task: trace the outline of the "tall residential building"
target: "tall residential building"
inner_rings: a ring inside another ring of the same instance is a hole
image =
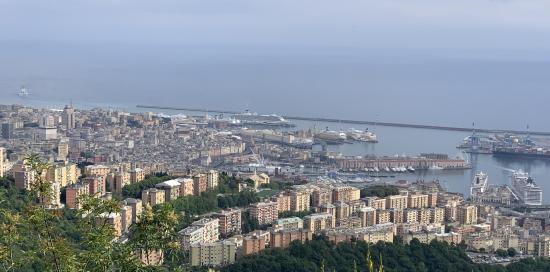
[[[408,197],[403,195],[392,195],[394,196],[390,196],[386,197],[386,208],[389,209],[396,209],[403,210],[407,208],[408,206]]]
[[[297,191],[291,191],[290,194],[290,207],[291,211],[299,212],[304,211],[308,211],[310,207],[310,195],[308,191],[304,190],[301,190]]]
[[[137,222],[142,212],[143,208],[142,204],[142,200],[138,199],[130,198],[128,198],[124,200],[126,204],[132,208],[132,222]]]
[[[106,194],[106,185],[105,178],[100,176],[89,176],[84,178],[82,179],[83,183],[87,183],[89,186],[89,194],[92,195],[96,195],[100,197]]]
[[[69,142],[66,140],[62,140],[58,143],[57,150],[57,159],[60,160],[64,161],[68,159],[67,158],[69,154]]]
[[[204,174],[199,174],[193,177],[193,190],[194,188],[193,194],[196,196],[201,196],[199,195],[207,190],[207,176]]]
[[[303,221],[301,218],[297,217],[291,217],[287,218],[283,218],[279,219],[275,222],[274,221],[273,228],[275,230],[281,230],[298,229],[302,229],[303,227]]]
[[[543,234],[538,237],[535,241],[534,246],[534,255],[541,257],[550,257],[550,236]]]
[[[26,190],[31,190],[32,186],[36,179],[36,172],[32,170],[26,165],[22,162],[13,166],[12,170],[16,188]]]
[[[65,128],[69,130],[74,129],[76,126],[76,121],[75,112],[72,106],[66,105],[63,111],[62,118],[62,123]]]
[[[391,222],[391,211],[389,210],[377,210],[377,216],[376,223],[379,224],[385,224]]]
[[[230,241],[218,241],[220,242],[198,244],[191,246],[190,255],[190,260],[191,266],[222,266],[234,263],[236,255],[236,244]]]
[[[10,122],[6,122],[8,123],[2,123],[1,131],[2,133],[2,138],[9,140],[14,138],[14,133],[15,127],[14,123]]]
[[[130,226],[134,223],[133,218],[133,214],[132,207],[128,205],[123,205],[121,208],[120,214],[121,216],[121,224],[122,232],[125,233],[129,231]]]
[[[61,208],[62,207],[61,200],[61,187],[60,183],[56,182],[52,182],[50,185],[49,193],[47,195],[39,197],[39,201],[43,204],[48,208],[53,209]]]
[[[437,205],[438,196],[438,192],[432,192],[428,193],[428,206],[431,208],[435,208]]]
[[[358,215],[361,220],[361,226],[363,227],[376,225],[378,223],[376,222],[377,216],[377,210],[372,207],[367,207],[359,210],[359,214]]]
[[[265,237],[261,237],[256,235],[250,235],[252,236],[248,236],[244,237],[243,241],[242,252],[244,256],[252,254],[256,254],[264,250],[266,245]]]
[[[111,172],[111,168],[107,166],[101,165],[89,165],[85,167],[85,174],[88,176],[106,176]]]
[[[4,161],[5,155],[5,148],[1,147],[0,148],[0,178],[3,177],[4,177],[4,163],[5,159]]]
[[[151,206],[152,207],[158,204],[161,204],[165,202],[165,191],[163,190],[158,189],[154,188],[150,188],[152,189],[143,190],[141,200],[142,198],[143,205],[147,204]]]
[[[174,179],[166,181],[157,184],[155,187],[158,189],[164,190],[165,192],[165,201],[171,201],[177,199],[180,195],[180,188],[181,186],[180,179]]]
[[[408,208],[427,208],[429,205],[429,196],[424,194],[409,194],[408,197]]]
[[[333,192],[332,201],[335,202],[340,201],[344,202],[348,202],[360,199],[360,189],[357,188],[352,186],[339,186],[335,188],[334,187]]]
[[[437,207],[435,208],[430,209],[430,223],[444,223],[445,221],[445,210],[446,209]]]
[[[130,171],[130,183],[134,183],[139,182],[145,179],[145,172],[144,170],[139,168],[136,168]]]
[[[219,218],[219,232],[222,237],[227,237],[234,234],[241,234],[241,209],[227,209],[215,214],[214,217]]]
[[[88,184],[80,183],[75,183],[77,184],[73,184],[66,188],[66,207],[70,209],[78,209],[81,207],[79,203],[79,199],[82,195],[89,194],[89,186]]]
[[[80,170],[75,163],[70,163],[66,162],[59,162],[54,164],[45,172],[46,180],[51,182],[55,181],[60,183],[63,188],[68,185],[77,183],[80,176]]]
[[[271,232],[270,244],[271,248],[287,248],[291,242],[295,241],[299,241],[302,243],[312,240],[313,234],[312,230],[304,229],[290,229],[286,230],[280,230]]]
[[[314,190],[311,195],[312,205],[314,207],[319,207],[326,204],[331,204],[332,202],[332,192],[330,189],[324,188],[321,188]]]
[[[332,214],[326,213],[315,213],[317,214],[312,214],[304,217],[304,228],[313,232],[318,232],[323,230],[330,229],[335,227],[335,220]]]
[[[116,237],[120,237],[122,233],[122,219],[120,214],[118,213],[103,213],[105,214],[101,214],[97,219],[96,217],[96,224],[100,225],[105,223],[111,226],[113,229]]]
[[[211,170],[207,172],[207,188],[210,189],[216,188],[218,185],[219,177],[219,173],[217,172],[219,171]]]
[[[460,206],[458,207],[457,216],[457,220],[462,224],[467,224],[465,225],[473,224],[477,224],[478,215],[477,214],[477,207],[473,205],[468,205],[464,206]]]
[[[272,197],[271,200],[275,202],[277,202],[278,212],[283,212],[292,210],[291,209],[291,196],[290,196],[283,193],[280,194]]]
[[[204,243],[210,243],[218,241],[219,237],[219,219],[205,218],[194,222],[188,227],[177,232],[181,239],[183,249],[187,251],[193,245]]]
[[[277,202],[258,202],[260,203],[255,203],[251,205],[250,210],[250,214],[251,218],[257,221],[259,225],[269,224],[278,219],[278,207]]]
[[[363,199],[368,207],[371,207],[377,210],[385,210],[386,208],[386,199],[382,198],[374,197],[368,197]]]
[[[180,179],[180,196],[184,196],[193,195],[194,193],[194,180],[189,178],[182,178],[184,179]]]

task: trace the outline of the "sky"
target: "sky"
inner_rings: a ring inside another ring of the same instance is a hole
[[[312,0],[195,0],[162,0],[158,1],[136,0],[110,0],[78,1],[60,0],[52,1],[32,0],[2,1],[0,3],[0,25],[4,31],[0,38],[4,42],[122,44],[185,45],[211,47],[259,47],[329,48],[333,47],[358,48],[439,49],[480,52],[493,51],[532,52],[548,50],[550,43],[550,0],[463,0],[459,1],[435,0],[354,0],[344,1]]]
[[[550,68],[550,0],[386,0],[382,1],[366,0],[332,1],[322,0],[92,0],[22,0],[12,1],[0,0],[0,94],[9,102],[20,85],[26,84],[37,98],[64,103],[68,100],[129,105],[152,102],[163,105],[238,110],[249,108],[270,113],[418,123],[445,124],[468,126],[474,121],[486,127],[523,129],[528,122],[534,130],[550,130],[547,122],[550,79],[547,75]]]

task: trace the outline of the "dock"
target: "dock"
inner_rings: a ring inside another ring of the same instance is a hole
[[[397,127],[421,129],[442,130],[464,132],[472,132],[472,128],[448,126],[406,123],[386,122],[374,121],[358,120],[342,119],[318,117],[311,117],[293,116],[283,115],[282,117],[289,120],[338,123],[364,125],[371,125],[391,127]],[[194,112],[209,112],[225,114],[237,114],[242,113],[237,111],[204,109],[198,108],[174,107],[166,106],[144,105],[136,105],[137,108],[164,110],[189,111]],[[550,136],[550,132],[537,131],[515,130],[481,128],[480,128],[475,128],[475,131],[479,133],[501,133],[524,134],[543,136]]]

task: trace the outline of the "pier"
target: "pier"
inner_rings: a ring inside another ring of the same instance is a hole
[[[465,132],[471,132],[473,128],[447,126],[405,123],[385,122],[360,120],[340,119],[334,118],[312,117],[293,116],[283,115],[282,117],[286,119],[293,120],[317,122],[323,122],[340,123],[364,125],[372,125],[392,127],[414,128],[421,129],[441,130]],[[137,108],[155,109],[164,110],[190,111],[193,112],[209,112],[227,114],[237,114],[242,112],[225,110],[217,110],[193,108],[161,106],[147,105],[136,105]],[[550,136],[550,132],[535,131],[517,130],[495,129],[479,128],[475,128],[475,131],[479,133],[501,133],[524,134],[528,134],[542,136]]]

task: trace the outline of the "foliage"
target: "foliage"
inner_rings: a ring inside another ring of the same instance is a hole
[[[286,211],[284,212],[280,212],[278,217],[281,218],[297,217],[302,218],[313,213],[312,211],[302,211],[298,212],[292,211]]]
[[[507,251],[508,256],[513,257],[518,254],[517,253],[517,252],[515,248],[508,248]]]
[[[133,229],[136,239],[126,243],[118,243],[114,229],[105,219],[105,215],[116,213],[120,211],[120,202],[85,195],[78,200],[82,207],[79,211],[64,209],[48,209],[47,200],[52,195],[51,184],[41,179],[40,173],[49,166],[36,156],[32,155],[25,159],[26,164],[36,175],[36,179],[31,185],[31,190],[27,191],[14,188],[12,180],[5,178],[0,179],[0,271],[153,271],[159,269],[145,266],[137,259],[135,253],[142,249],[143,237],[171,257],[180,256],[175,232],[176,216],[172,210],[158,208],[152,212],[153,222],[145,220],[141,226],[148,225],[155,227],[153,231],[145,236],[140,228]],[[170,263],[178,263],[179,260],[170,259]],[[173,267],[165,267],[173,271],[178,270]]]
[[[496,249],[496,255],[500,257],[506,257],[508,256],[508,252],[507,251],[502,249],[498,249],[497,251]]]
[[[353,271],[354,267],[359,271],[368,271],[368,259],[372,260],[375,268],[379,267],[382,256],[384,271],[507,271],[504,267],[475,264],[469,259],[463,248],[442,242],[433,241],[429,244],[423,244],[415,239],[408,245],[396,243],[386,243],[380,242],[371,246],[363,241],[341,243],[337,245],[321,237],[302,244],[294,241],[287,250],[275,249],[269,249],[259,254],[245,257],[239,260],[234,264],[227,267],[221,271],[316,271],[321,270],[343,272]],[[371,258],[364,258],[370,253]]]
[[[122,198],[141,198],[141,192],[146,189],[153,188],[159,183],[172,179],[173,177],[165,175],[161,176],[153,175],[148,175],[144,180],[124,186],[122,189]]]
[[[399,193],[399,188],[395,186],[391,185],[376,185],[361,189],[360,194],[361,197],[370,197],[374,196],[381,197],[386,197],[392,195],[398,195]]]
[[[160,205],[155,207],[154,211],[149,205],[145,205],[144,209],[137,223],[132,225],[130,235],[130,246],[134,251],[145,255],[146,264],[153,264],[149,257],[152,252],[160,252],[161,255],[165,254],[169,254],[173,257],[180,255],[171,253],[179,251],[179,244],[177,241],[176,227],[178,219],[173,209],[167,205]]]
[[[251,232],[255,230],[268,230],[266,229],[270,226],[269,224],[265,225],[259,225],[258,221],[254,219],[251,218],[250,213],[249,211],[244,211],[241,215],[241,229],[242,233],[247,233]]]
[[[245,190],[235,194],[226,195],[222,195],[217,197],[218,202],[217,206],[223,209],[233,207],[244,207],[249,205],[261,201],[257,195],[254,191],[249,190]]]

